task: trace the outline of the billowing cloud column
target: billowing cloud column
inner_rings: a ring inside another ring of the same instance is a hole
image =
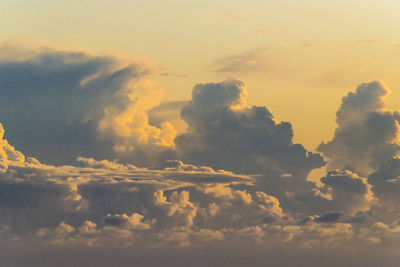
[[[7,139],[16,144],[22,152],[36,157],[45,163],[60,164],[72,164],[78,156],[113,159],[134,162],[140,165],[150,165],[154,154],[172,146],[176,131],[170,122],[163,122],[157,127],[149,124],[147,110],[159,104],[163,89],[152,80],[152,75],[157,72],[153,65],[145,60],[136,60],[125,62],[109,56],[99,56],[83,51],[62,51],[50,49],[33,50],[22,58],[0,60],[0,120],[7,129]],[[5,49],[0,46],[0,52]]]
[[[308,151],[301,145],[292,143],[293,133],[291,124],[287,122],[279,122],[275,120],[272,114],[266,107],[254,106],[250,108],[245,107],[247,95],[246,85],[243,81],[231,79],[220,83],[197,84],[194,88],[192,94],[192,100],[185,105],[181,113],[181,117],[188,125],[188,132],[178,136],[175,140],[177,149],[181,154],[184,162],[209,166],[219,169],[223,169],[243,173],[271,173],[305,177],[311,169],[323,166],[324,162],[320,155]]]
[[[389,91],[386,85],[383,82],[375,81],[373,82],[361,84],[354,93],[350,92],[343,100],[339,110],[338,109],[336,121],[338,125],[333,139],[326,143],[321,143],[318,148],[329,160],[329,167],[333,169],[337,168],[341,169],[346,168],[362,173],[367,174],[381,165],[400,152],[400,144],[398,139],[399,133],[399,125],[400,115],[398,111],[390,111],[385,109],[385,98]]]

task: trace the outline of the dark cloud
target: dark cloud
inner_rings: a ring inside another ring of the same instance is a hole
[[[47,49],[26,53],[17,58],[2,55],[4,48],[0,48],[0,118],[7,131],[0,125],[0,260],[5,265],[53,266],[58,261],[67,266],[109,265],[200,266],[318,266],[322,264],[334,266],[397,266],[399,255],[400,227],[398,201],[400,166],[398,136],[399,113],[385,109],[386,88],[380,81],[360,85],[356,92],[346,95],[337,114],[338,127],[332,141],[320,145],[318,149],[329,159],[329,167],[340,169],[329,171],[317,184],[306,180],[310,171],[326,164],[320,154],[308,151],[300,144],[293,144],[293,131],[290,123],[277,121],[267,107],[246,107],[247,90],[244,81],[232,79],[217,83],[198,84],[194,87],[191,101],[161,103],[159,87],[150,79],[153,69],[150,63],[136,62],[125,64],[111,57],[96,56],[85,52],[69,52]],[[9,144],[5,137],[22,149],[22,153]],[[48,163],[69,164],[56,167]]]
[[[324,154],[329,160],[329,167],[335,169],[349,168],[361,173],[367,174],[376,169],[381,165],[400,152],[400,145],[398,141],[398,123],[400,119],[400,114],[396,111],[389,111],[385,109],[385,98],[388,93],[387,87],[381,82],[372,82],[362,84],[358,87],[355,93],[351,92],[344,98],[340,108],[337,113],[337,127],[334,138],[330,141],[319,145],[318,150]]]
[[[324,166],[324,161],[320,155],[308,151],[301,145],[292,143],[293,133],[290,123],[277,121],[266,107],[257,107],[245,108],[247,94],[245,82],[237,80],[228,80],[221,83],[200,84],[195,86],[192,93],[192,100],[182,109],[181,116],[188,125],[187,133],[178,136],[175,140],[177,150],[181,153],[181,157],[184,162],[209,166],[215,169],[223,169],[243,173],[266,173],[291,174],[294,178],[305,177],[312,169]]]
[[[237,259],[230,266],[253,262],[255,266],[267,263],[282,263],[280,259],[268,256],[272,249],[286,251],[299,262],[306,262],[305,254],[330,251],[340,248],[337,253],[346,251],[350,248],[359,247],[361,251],[368,251],[380,241],[383,245],[381,255],[394,248],[400,237],[396,235],[398,227],[396,219],[384,216],[372,221],[342,223],[342,212],[329,212],[329,208],[346,211],[347,206],[359,205],[359,197],[368,195],[366,180],[348,172],[330,174],[321,180],[327,188],[319,189],[331,194],[331,199],[325,199],[318,194],[313,197],[331,203],[320,216],[310,215],[300,224],[296,223],[304,212],[282,208],[280,200],[269,194],[268,188],[260,187],[255,177],[236,174],[222,170],[216,171],[209,167],[191,165],[178,161],[167,161],[168,165],[163,170],[150,170],[136,167],[132,165],[80,157],[77,164],[82,167],[45,165],[33,158],[25,159],[24,155],[14,149],[5,139],[0,139],[0,156],[1,164],[0,175],[0,246],[7,241],[9,253],[0,253],[1,262],[19,262],[22,266],[37,262],[40,266],[53,265],[53,259],[47,258],[50,254],[56,259],[68,265],[72,263],[77,266],[98,263],[100,267],[107,259],[103,257],[105,251],[116,253],[131,251],[128,258],[135,262],[140,260],[151,265],[152,261],[149,253],[155,257],[167,249],[167,255],[177,257],[184,252],[186,256],[181,264],[188,265],[201,250],[208,255],[207,260],[196,259],[199,264],[219,265],[216,259],[223,255],[231,259],[233,251]],[[84,253],[73,261],[63,260],[63,255],[74,255],[76,247]],[[16,257],[11,247],[20,251],[27,251],[26,244],[31,244],[30,253],[23,253],[24,257]],[[231,98],[224,106],[229,107],[233,104],[245,104],[236,98]],[[44,252],[47,256],[45,263],[38,259]],[[87,257],[89,250],[101,257]],[[305,211],[312,214],[319,209],[312,208]],[[215,257],[210,259],[211,251],[218,252]],[[249,262],[249,255],[256,257]],[[284,266],[292,266],[291,260]],[[121,264],[131,265],[122,260]],[[291,177],[281,180],[289,181]]]
[[[110,57],[97,56],[82,52],[59,51],[47,49],[33,54],[17,61],[4,60],[0,62],[0,90],[2,94],[0,101],[0,120],[8,130],[7,138],[17,145],[23,152],[49,163],[59,164],[72,163],[79,156],[113,159],[117,158],[140,162],[140,157],[133,157],[135,150],[141,147],[147,151],[158,150],[171,146],[175,133],[173,126],[166,122],[158,128],[148,124],[146,110],[158,104],[162,90],[148,78],[153,71],[151,65],[143,62],[134,62],[128,65]]]
[[[389,211],[392,210],[397,210],[399,209],[397,204],[400,199],[400,158],[394,157],[387,162],[381,165],[377,171],[373,173],[369,176],[368,180],[373,186],[373,191],[380,201],[379,205],[381,209]]]
[[[330,251],[344,252],[357,244],[361,251],[368,250],[375,245],[375,240],[382,240],[393,249],[393,243],[400,238],[392,235],[397,231],[396,224],[374,223],[370,230],[339,222],[342,213],[327,213],[321,216],[314,216],[300,225],[296,223],[298,215],[286,213],[281,207],[278,199],[260,190],[252,177],[224,172],[216,172],[210,168],[197,168],[180,163],[178,167],[162,170],[147,170],[110,162],[80,158],[86,167],[61,166],[57,167],[42,164],[35,160],[14,159],[12,146],[8,146],[4,159],[8,164],[1,169],[0,180],[2,184],[0,212],[3,216],[0,221],[0,246],[8,244],[0,255],[2,262],[17,262],[21,265],[38,264],[42,266],[53,265],[55,258],[63,264],[80,266],[99,262],[99,266],[108,261],[107,253],[123,253],[124,260],[119,259],[122,266],[129,265],[134,261],[152,265],[152,257],[161,257],[162,252],[168,250],[166,257],[178,257],[184,266],[196,259],[196,263],[217,265],[221,255],[228,258],[237,257],[235,261],[228,261],[230,267],[250,262],[262,266],[265,262],[278,263],[283,262],[274,256],[283,254],[299,259],[295,262],[307,262],[306,254]],[[75,254],[75,248],[82,253],[72,261],[62,257]],[[240,184],[255,188],[248,191],[234,188]],[[207,253],[207,260],[196,258],[197,253]],[[14,250],[27,252],[17,258]],[[4,198],[4,192],[9,192],[14,198]],[[7,188],[5,181],[19,186]],[[290,260],[284,266],[294,266]],[[99,257],[91,257],[89,253],[95,253]],[[249,262],[248,256],[255,257]],[[277,251],[270,255],[271,249]],[[28,254],[27,244],[31,247]],[[181,252],[186,256],[182,260]],[[129,256],[124,251],[130,251]],[[129,258],[131,262],[124,262]]]
[[[343,215],[340,213],[328,213],[326,214],[325,214],[320,217],[315,218],[314,221],[320,223],[324,223],[337,222],[340,218]]]
[[[344,215],[348,218],[352,217],[360,213],[369,211],[375,203],[376,199],[372,191],[372,187],[368,182],[367,178],[361,177],[354,173],[348,170],[338,170],[328,172],[327,175],[320,179],[322,185],[317,186],[312,183],[291,183],[288,181],[281,181],[278,179],[272,184],[271,179],[260,178],[260,180],[267,180],[264,183],[260,182],[267,191],[273,195],[277,195],[282,206],[286,211],[293,212],[306,216],[312,214],[340,213]]]
[[[363,178],[349,171],[333,171],[328,173],[326,177],[321,178],[321,182],[325,185],[321,190],[322,194],[321,196],[329,200],[334,209],[343,211],[349,214],[354,214],[361,211],[368,211],[373,203],[374,199],[370,184],[368,183],[366,178]]]

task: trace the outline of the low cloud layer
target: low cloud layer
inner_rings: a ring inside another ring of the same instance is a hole
[[[373,198],[367,179],[359,177],[349,172],[331,173],[321,180],[326,185],[314,197],[328,202],[333,211],[318,214],[312,212],[307,216],[286,211],[282,208],[278,199],[259,188],[254,177],[185,164],[181,162],[171,162],[171,166],[163,170],[149,170],[107,161],[98,161],[88,158],[79,158],[77,163],[83,167],[45,165],[30,157],[25,158],[3,139],[2,143],[2,167],[0,171],[0,211],[2,215],[0,222],[1,247],[8,243],[6,251],[13,247],[26,252],[26,243],[34,246],[29,253],[17,258],[12,257],[13,252],[1,255],[2,261],[23,264],[29,262],[44,266],[51,265],[62,258],[61,264],[83,266],[88,260],[102,266],[111,260],[108,255],[100,251],[113,251],[122,257],[114,261],[124,266],[129,264],[126,260],[144,260],[140,264],[161,264],[160,259],[167,248],[167,258],[173,255],[179,259],[165,264],[169,266],[178,263],[182,265],[189,264],[193,260],[203,264],[216,265],[220,256],[232,258],[226,261],[226,266],[241,266],[247,256],[254,257],[245,261],[255,266],[261,266],[265,263],[295,265],[277,257],[287,250],[297,262],[307,263],[307,255],[316,256],[323,251],[332,251],[332,254],[341,253],[357,245],[356,253],[361,254],[379,244],[383,251],[396,248],[400,237],[396,234],[399,228],[397,220],[391,221],[382,214],[378,215],[379,220],[373,220],[372,214],[368,214]],[[74,255],[77,249],[85,253],[73,260],[63,259],[66,255]],[[212,257],[200,260],[196,257],[196,252],[202,251]],[[375,260],[370,263],[384,262],[385,266],[394,266],[389,257],[380,261]],[[43,255],[51,246],[53,253]],[[91,253],[102,253],[93,259]],[[151,250],[155,259],[147,257]]]

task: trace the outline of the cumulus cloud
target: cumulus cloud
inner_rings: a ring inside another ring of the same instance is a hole
[[[398,111],[385,110],[385,102],[386,96],[389,92],[387,87],[383,82],[375,81],[374,82],[366,83],[360,85],[355,92],[351,92],[344,98],[338,111],[336,120],[338,125],[333,139],[326,143],[321,143],[317,149],[329,159],[328,166],[332,169],[340,169],[347,168],[364,174],[368,174],[400,152],[400,145],[398,141],[399,127],[399,123],[400,117]]]
[[[357,244],[361,252],[378,243],[393,249],[399,238],[396,220],[382,216],[376,221],[365,220],[361,227],[359,221],[347,219],[355,213],[368,210],[372,196],[367,180],[349,172],[329,173],[322,181],[325,185],[314,196],[314,200],[325,201],[331,205],[319,210],[315,208],[308,210],[308,218],[302,219],[304,213],[284,209],[278,198],[268,193],[268,188],[260,187],[256,177],[184,163],[180,161],[169,161],[165,169],[145,169],[129,164],[80,157],[76,166],[53,166],[44,164],[31,157],[26,158],[5,140],[1,138],[2,163],[0,174],[0,238],[0,244],[8,253],[0,253],[3,262],[18,262],[22,265],[34,262],[44,266],[60,260],[67,265],[84,266],[87,262],[104,264],[108,261],[103,251],[123,253],[130,260],[141,260],[151,265],[159,265],[152,258],[159,258],[165,249],[169,250],[167,255],[177,257],[181,260],[180,265],[186,265],[195,260],[199,250],[208,255],[207,259],[196,259],[201,264],[217,265],[218,257],[238,257],[228,266],[239,266],[250,262],[246,258],[252,254],[254,266],[262,266],[265,262],[294,266],[291,262],[284,262],[276,255],[284,255],[283,251],[291,251],[297,262],[307,262],[304,254],[339,249],[340,253]],[[74,255],[75,248],[85,252],[72,263],[61,255]],[[15,257],[10,247],[18,247],[18,251],[28,251],[28,243],[32,254],[24,253],[25,257]],[[233,98],[229,102],[237,105],[240,101]],[[120,261],[122,266],[132,264],[127,261]],[[51,256],[41,254],[51,250]],[[92,258],[90,252],[101,256]],[[179,257],[182,253],[187,256],[184,260]],[[292,178],[281,178],[284,182]],[[271,249],[277,250],[271,254]],[[39,261],[45,258],[46,262]]]
[[[297,265],[318,266],[316,259],[325,258],[327,250],[332,258],[332,266],[357,266],[367,253],[369,266],[397,266],[400,236],[398,200],[400,168],[397,137],[399,114],[385,109],[386,86],[379,82],[364,84],[344,98],[337,115],[338,128],[332,141],[320,145],[318,149],[327,157],[331,170],[321,180],[320,185],[305,180],[310,171],[326,164],[321,155],[307,150],[300,144],[294,144],[291,123],[278,121],[266,107],[246,107],[247,90],[245,82],[233,79],[217,83],[198,84],[194,87],[191,101],[161,103],[161,88],[151,80],[153,69],[150,63],[136,61],[125,64],[111,57],[98,56],[85,52],[67,52],[48,48],[24,53],[14,52],[7,56],[5,52],[8,48],[0,47],[0,118],[6,129],[0,125],[0,261],[8,265],[55,265],[58,261],[67,266],[108,265],[128,266],[138,262],[156,266],[222,266],[292,266]]]
[[[180,162],[176,162],[177,168],[169,167],[163,170],[148,170],[104,160],[99,161],[89,158],[78,158],[83,167],[65,166],[57,167],[43,164],[36,160],[13,157],[16,152],[12,146],[5,154],[7,164],[3,166],[0,174],[1,192],[0,212],[4,215],[0,221],[1,226],[11,233],[9,238],[25,238],[59,246],[79,245],[90,246],[106,246],[111,242],[120,242],[126,246],[134,246],[140,242],[140,246],[155,247],[167,245],[182,247],[213,241],[222,241],[228,238],[238,238],[242,235],[256,238],[247,227],[267,224],[272,225],[289,220],[280,206],[278,199],[262,191],[250,192],[234,188],[242,186],[254,187],[254,178],[244,175],[238,175],[224,171],[215,171],[210,168],[191,166]],[[2,147],[9,146],[3,138]],[[259,229],[260,235],[265,236],[264,230]]]
[[[161,128],[163,123],[168,122],[172,124],[179,134],[186,132],[187,127],[186,123],[180,118],[180,112],[183,107],[187,101],[171,101],[169,102],[164,102],[148,110],[149,124],[156,126]]]
[[[389,211],[394,210],[399,210],[397,204],[400,198],[399,192],[400,188],[400,158],[394,157],[387,162],[381,165],[380,168],[369,176],[368,180],[373,186],[373,192],[377,195],[380,202],[379,205],[381,210]]]
[[[291,123],[277,121],[266,107],[254,106],[250,108],[245,107],[247,95],[246,85],[243,81],[231,79],[220,83],[197,84],[194,88],[192,94],[192,100],[185,105],[181,112],[181,116],[188,126],[187,132],[178,136],[175,140],[177,151],[181,154],[181,158],[184,162],[209,166],[215,169],[223,169],[243,173],[265,173],[290,174],[295,178],[301,177],[305,179],[306,175],[313,169],[325,165],[322,157],[318,154],[307,151],[303,146],[292,142],[293,134]]]
[[[373,187],[368,183],[367,178],[363,178],[349,171],[332,171],[325,177],[321,178],[321,182],[325,185],[321,189],[317,191],[319,196],[329,201],[332,208],[337,211],[342,211],[353,215],[358,212],[368,211],[373,203],[374,197],[371,188]]]
[[[47,48],[28,53],[19,59],[1,58],[0,65],[0,88],[2,92],[0,103],[0,120],[6,126],[8,138],[24,152],[48,163],[60,164],[71,163],[79,156],[114,159],[115,158],[140,164],[148,163],[151,157],[146,154],[155,153],[172,146],[176,131],[172,124],[165,121],[156,126],[148,124],[147,110],[159,104],[161,100],[162,88],[150,79],[154,69],[151,63],[141,60],[125,63],[108,56],[98,56],[82,51],[61,51]],[[0,50],[7,50],[3,45]]]

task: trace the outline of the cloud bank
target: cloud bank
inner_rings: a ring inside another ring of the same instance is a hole
[[[399,261],[400,227],[398,203],[400,163],[398,152],[398,112],[385,109],[385,98],[389,89],[380,81],[360,85],[355,92],[347,95],[337,113],[338,127],[332,140],[319,146],[318,152],[307,151],[302,145],[294,143],[291,123],[278,121],[267,107],[246,107],[247,89],[244,81],[232,79],[217,83],[206,83],[195,85],[190,101],[161,103],[161,88],[152,81],[153,69],[151,63],[140,61],[123,63],[114,58],[94,55],[86,52],[73,52],[45,49],[22,54],[18,57],[0,57],[0,168],[0,262],[7,266],[132,266],[321,266],[397,266]],[[306,179],[311,170],[324,166],[328,162],[328,171],[317,184]]]
[[[330,250],[334,253],[348,249],[356,244],[358,253],[371,249],[378,243],[389,248],[387,253],[396,246],[398,224],[394,222],[369,221],[371,215],[364,212],[369,210],[372,194],[366,179],[357,177],[349,172],[331,173],[322,180],[332,195],[323,198],[333,202],[330,206],[342,211],[305,216],[286,212],[280,205],[279,199],[260,190],[254,177],[185,164],[178,162],[163,170],[151,170],[105,161],[98,161],[88,158],[79,158],[80,166],[63,166],[57,167],[43,164],[33,158],[25,158],[3,139],[2,144],[3,152],[0,178],[1,246],[8,244],[6,251],[13,247],[30,253],[15,259],[8,253],[0,256],[6,262],[24,264],[28,262],[44,266],[51,266],[67,255],[74,255],[78,249],[85,252],[74,261],[66,259],[62,263],[82,266],[89,260],[105,267],[113,257],[104,253],[92,259],[91,252],[114,251],[122,257],[113,260],[125,266],[130,264],[124,260],[145,260],[137,264],[161,264],[160,259],[145,258],[151,250],[153,257],[172,256],[180,258],[176,261],[166,262],[167,266],[177,264],[188,264],[197,257],[197,252],[209,254],[213,257],[199,262],[217,265],[221,256],[230,258],[225,265],[241,266],[246,256],[253,256],[246,263],[261,267],[264,263],[295,265],[278,257],[285,250],[290,250],[293,256],[302,262],[308,261],[301,253],[316,255],[324,250]],[[26,244],[34,245],[34,249],[27,250]],[[391,257],[384,261],[389,267]],[[43,256],[44,251],[55,252]],[[188,253],[182,259],[181,253]],[[249,250],[252,244],[257,246]],[[215,255],[215,249],[221,254]]]

